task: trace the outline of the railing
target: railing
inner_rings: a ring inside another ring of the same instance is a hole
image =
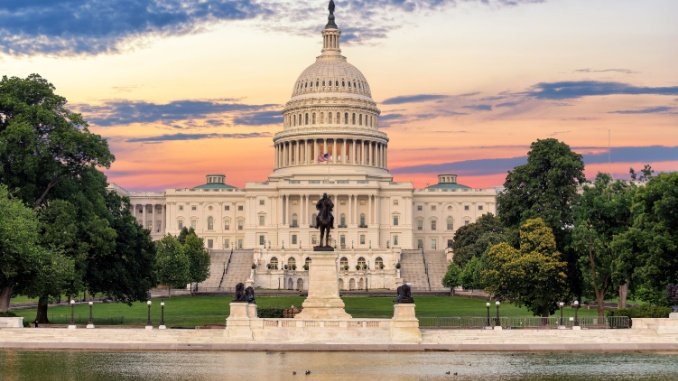
[[[419,317],[420,328],[451,329],[481,329],[494,328],[497,324],[497,320],[496,316],[486,317]],[[499,323],[503,329],[570,329],[575,326],[575,322],[573,318],[547,317],[499,317]],[[629,317],[623,316],[613,316],[600,319],[597,317],[582,317],[578,318],[577,325],[583,329],[626,329],[631,327],[631,321]]]

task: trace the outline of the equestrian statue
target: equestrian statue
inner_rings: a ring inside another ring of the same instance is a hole
[[[334,218],[332,212],[334,205],[333,203],[326,193],[324,193],[321,199],[317,202],[316,207],[318,211],[316,219],[316,227],[318,227],[320,231],[320,240],[319,245],[315,248],[331,249],[330,242],[330,232],[334,227]]]

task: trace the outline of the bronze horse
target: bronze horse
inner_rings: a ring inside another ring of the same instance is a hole
[[[334,205],[333,203],[326,193],[324,193],[322,198],[318,202],[316,205],[316,208],[319,212],[316,218],[316,225],[320,230],[320,241],[319,243],[320,247],[330,247],[330,232],[333,228],[334,218],[332,212]],[[324,245],[322,244],[324,239]]]

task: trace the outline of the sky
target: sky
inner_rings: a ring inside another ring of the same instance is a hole
[[[649,162],[656,171],[677,171],[678,163],[678,0],[336,0],[336,22],[342,30],[342,54],[365,74],[381,113],[379,128],[389,135],[389,167],[396,181],[412,182],[417,188],[436,183],[438,173],[458,173],[460,183],[479,188],[501,186],[508,170],[524,163],[532,141],[556,137],[584,156],[588,178],[605,171],[619,178],[627,177],[630,166],[639,169]],[[322,43],[320,32],[327,21],[327,0],[0,0],[0,75],[24,77],[36,72],[54,84],[57,93],[68,99],[70,108],[84,115],[91,131],[105,137],[117,160],[106,172],[110,181],[130,190],[149,191],[196,186],[205,182],[205,173],[224,173],[229,184],[238,186],[267,179],[274,165],[273,135],[282,130],[281,110],[290,97],[296,77],[319,56]]]

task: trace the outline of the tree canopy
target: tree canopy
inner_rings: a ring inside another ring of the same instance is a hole
[[[474,257],[480,257],[492,246],[501,242],[506,241],[505,229],[498,217],[489,213],[483,215],[474,222],[460,227],[455,233],[452,247],[454,254],[453,261],[463,268],[467,262]]]

